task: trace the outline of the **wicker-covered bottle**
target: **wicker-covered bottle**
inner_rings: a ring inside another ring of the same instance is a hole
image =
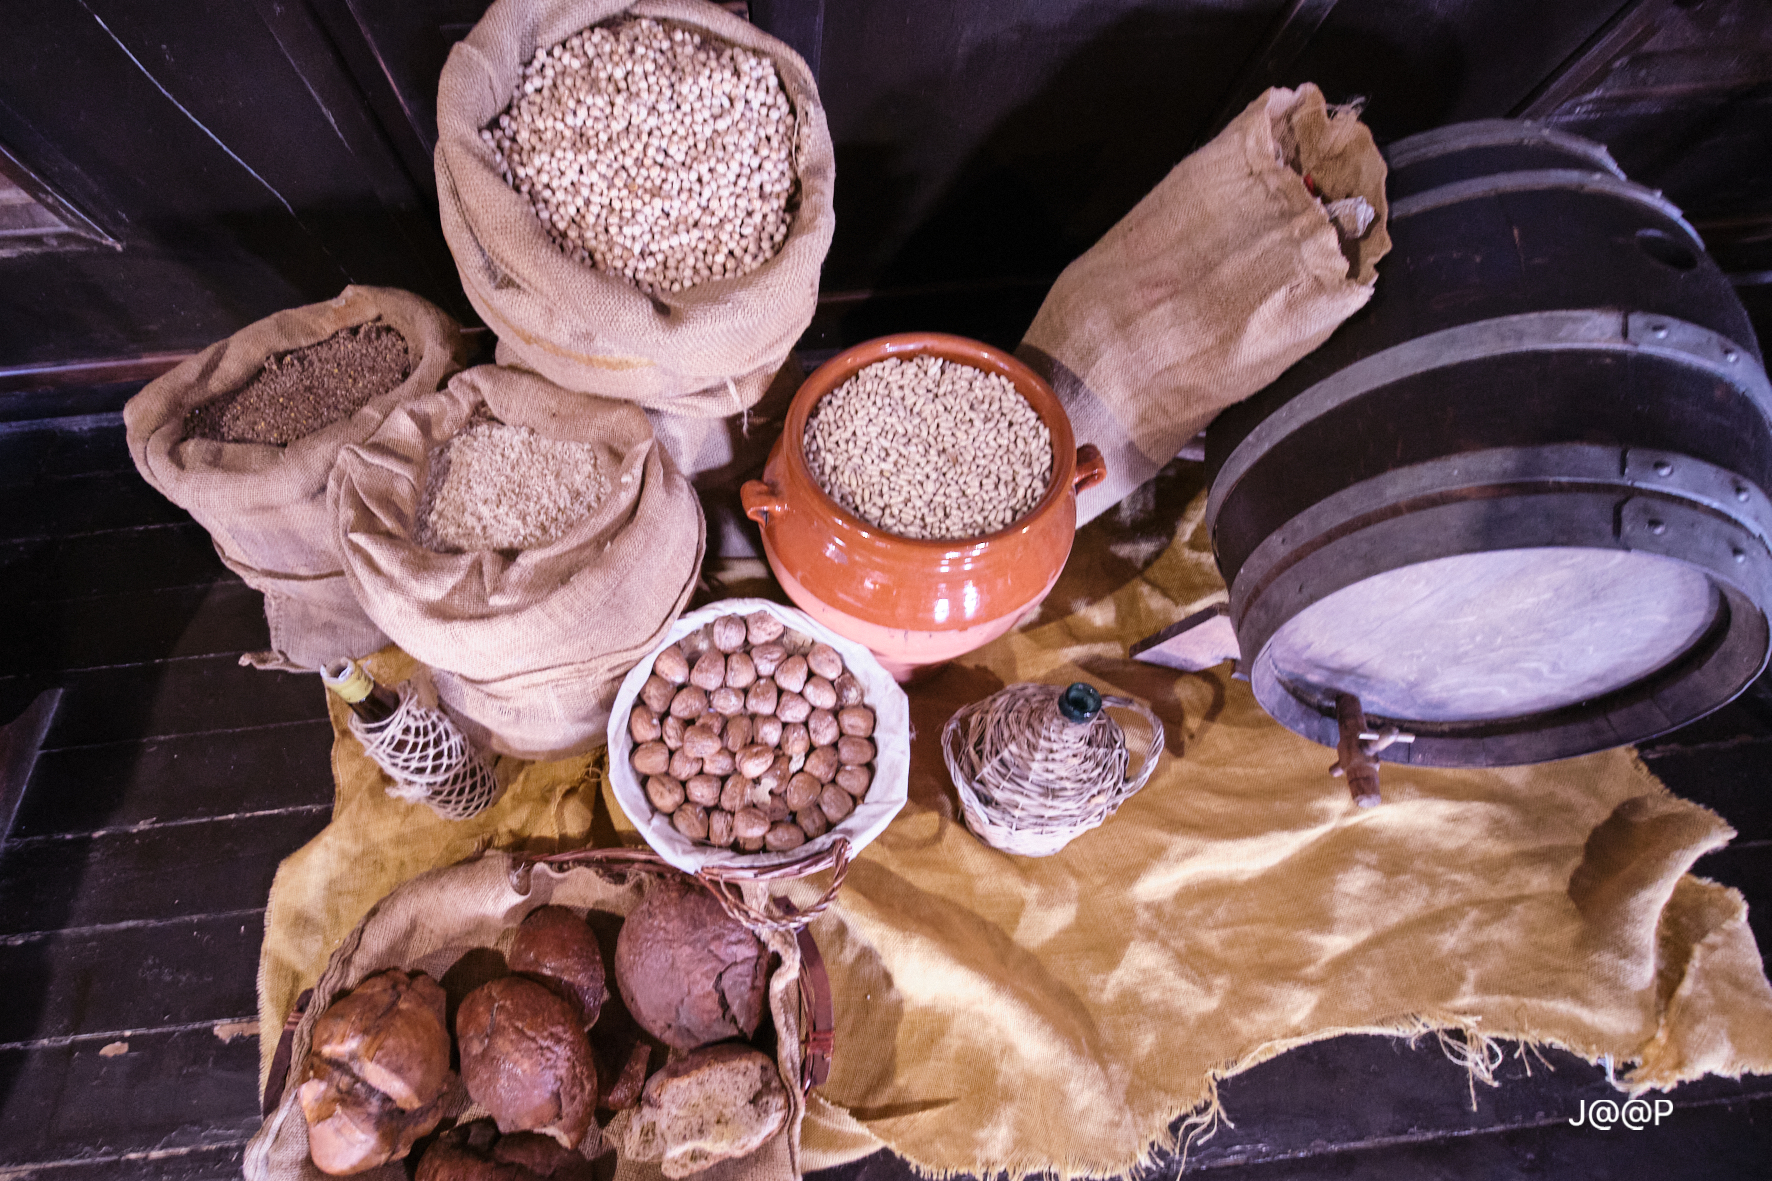
[[[320,670],[325,687],[351,707],[350,727],[368,755],[392,780],[386,791],[392,797],[427,806],[446,819],[464,820],[488,808],[501,793],[490,757],[473,747],[450,717],[419,702],[411,685],[402,685],[398,693],[377,683],[364,667],[356,661],[343,660]]]
[[[1026,683],[1012,685],[955,713],[943,730],[943,749],[947,765],[959,792],[967,826],[987,844],[1007,852],[1030,856],[1052,855],[1082,833],[1101,824],[1149,780],[1164,742],[1163,725],[1146,706],[1127,697],[1105,696],[1080,681],[1065,687]],[[1108,708],[1127,710],[1139,717],[1148,732],[1136,771],[1130,771],[1131,753],[1123,728],[1104,711]]]

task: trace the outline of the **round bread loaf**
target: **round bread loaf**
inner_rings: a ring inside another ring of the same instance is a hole
[[[406,1156],[417,1139],[431,1131],[441,1119],[445,1089],[451,1077],[444,991],[428,976],[391,969],[366,978],[349,993],[335,1000],[316,1020],[304,1079],[296,1093],[307,1123],[310,1157],[323,1172],[339,1176],[357,1173]]]
[[[605,966],[595,935],[584,921],[565,907],[544,906],[530,913],[518,928],[506,961],[511,971],[539,981],[580,1009],[582,1026],[588,1028],[595,1024],[607,993]]]
[[[410,1111],[426,1106],[441,1093],[449,1072],[450,1049],[444,992],[438,983],[422,973],[411,974],[391,968],[366,978],[345,996],[335,1001],[316,1021],[312,1038],[313,1056],[342,1065],[403,1110]]]
[[[483,984],[465,997],[457,1013],[456,1028],[463,1081],[472,1100],[487,1109],[502,1132],[535,1131],[549,1135],[566,1148],[576,1148],[593,1124],[598,1087],[593,1055],[574,1007],[539,983],[514,975]]]
[[[317,1059],[313,1074],[298,1087],[297,1098],[308,1125],[309,1156],[317,1168],[330,1175],[353,1175],[405,1157],[417,1140],[435,1128],[443,1115],[444,1095],[440,1093],[429,1105],[407,1112],[343,1067]]]
[[[618,989],[631,1014],[644,1029],[674,1049],[687,1050],[729,1038],[751,1036],[759,1024],[766,996],[768,953],[760,940],[722,908],[710,893],[685,876],[675,875],[652,880],[643,898],[624,922],[617,940],[615,969]]]
[[[640,1105],[627,1128],[622,1146],[635,1161],[660,1161],[666,1178],[684,1178],[719,1161],[748,1156],[784,1127],[790,1109],[789,1098],[775,1063],[766,1055],[745,1045],[723,1044],[698,1049],[668,1064],[646,1083]]]

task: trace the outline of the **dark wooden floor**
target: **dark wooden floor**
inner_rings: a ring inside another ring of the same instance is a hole
[[[315,679],[239,669],[236,653],[266,644],[261,599],[220,565],[203,530],[149,489],[131,468],[117,411],[134,386],[115,386],[0,397],[0,722],[22,713],[43,689],[64,690],[0,857],[0,1180],[88,1181],[116,1177],[200,1179],[237,1176],[242,1145],[256,1126],[256,1043],[254,982],[266,894],[277,861],[323,828],[329,816],[328,723]],[[1506,1061],[1500,1087],[1475,1090],[1433,1043],[1347,1038],[1294,1051],[1224,1084],[1221,1097],[1233,1124],[1194,1149],[1185,1170],[1260,1177],[1772,1177],[1772,1078],[1704,1081],[1673,1092],[1674,1112],[1649,1131],[1571,1129],[1580,1101],[1613,1096],[1601,1070],[1561,1054]],[[1643,752],[1675,791],[1714,807],[1741,831],[1737,842],[1700,862],[1696,872],[1744,890],[1762,949],[1772,945],[1772,697],[1764,682],[1733,706]],[[827,1181],[886,1181],[908,1175],[904,1162],[882,1153],[829,1176]]]

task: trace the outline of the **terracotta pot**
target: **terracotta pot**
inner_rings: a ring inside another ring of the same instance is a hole
[[[979,342],[938,333],[905,333],[865,342],[834,357],[806,380],[792,401],[781,438],[772,451],[761,480],[748,481],[740,491],[746,514],[760,524],[767,558],[779,582],[798,606],[833,631],[866,645],[901,682],[919,669],[951,660],[1004,634],[1051,590],[1068,556],[1076,527],[1076,493],[1102,481],[1106,466],[1094,445],[1076,448],[1069,420],[1050,386],[1013,356]],[[1050,430],[1054,458],[1052,482],[1034,509],[1000,532],[963,540],[920,540],[893,535],[852,515],[822,490],[808,468],[802,447],[807,419],[816,401],[862,368],[882,359],[931,354],[1008,377]]]

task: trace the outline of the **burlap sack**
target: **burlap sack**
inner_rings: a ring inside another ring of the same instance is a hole
[[[333,954],[294,1033],[280,1100],[245,1149],[244,1174],[251,1181],[327,1181],[308,1157],[307,1126],[296,1097],[311,1046],[313,1024],[333,1000],[373,973],[391,967],[422,971],[443,983],[454,1004],[467,989],[450,977],[450,969],[476,948],[508,952],[514,929],[531,910],[546,905],[564,906],[587,916],[600,933],[615,926],[641,899],[645,873],[606,873],[588,868],[519,870],[510,854],[490,853],[480,859],[426,873],[397,888],[373,908]],[[719,1163],[696,1175],[711,1181],[788,1181],[799,1176],[798,1144],[805,1103],[799,1084],[801,1074],[800,957],[794,937],[778,932],[758,933],[780,962],[769,983],[769,1006],[776,1033],[775,1057],[791,1104],[787,1128],[748,1157]],[[655,1181],[664,1175],[657,1164],[631,1161],[618,1153],[614,1181]],[[467,1122],[487,1115],[457,1085],[446,1106],[445,1121]],[[406,1181],[410,1161],[391,1163],[357,1175],[367,1181]],[[627,1118],[618,1114],[609,1127],[609,1139],[619,1145]]]
[[[570,393],[533,374],[484,365],[457,375],[446,389],[398,407],[367,442],[342,451],[328,491],[347,578],[366,612],[401,648],[431,666],[438,695],[472,739],[505,754],[526,758],[557,757],[599,744],[619,680],[679,616],[695,584],[705,543],[702,513],[692,489],[654,439],[643,412],[632,404]],[[608,492],[591,512],[548,546],[517,552],[435,553],[413,541],[416,514],[434,449],[456,435],[481,403],[499,420],[555,439],[595,444]]]
[[[328,476],[341,447],[367,439],[393,407],[405,399],[434,391],[465,364],[472,350],[454,319],[422,298],[394,289],[351,286],[332,301],[278,312],[203,350],[142,389],[123,408],[128,446],[142,478],[207,528],[224,563],[265,596],[272,652],[253,655],[258,665],[311,671],[328,661],[378,650],[388,641],[357,603],[345,579],[325,495]],[[272,356],[317,343],[341,331],[379,318],[406,338],[413,372],[398,388],[369,402],[352,416],[283,447],[183,438],[183,419],[194,407],[245,385]]]
[[[1097,516],[1150,478],[1224,408],[1253,394],[1322,342],[1371,296],[1378,261],[1389,249],[1384,161],[1354,111],[1328,107],[1318,87],[1308,83],[1296,91],[1274,88],[1263,94],[1210,143],[1185,159],[1099,242],[1062,272],[1027,333],[1017,354],[1050,381],[1068,411],[1079,443],[1095,443],[1107,461],[1107,479],[1078,497],[1079,525]],[[1377,218],[1346,256],[1328,214],[1304,183],[1307,174],[1325,200],[1364,196]]]
[[[787,45],[704,0],[496,0],[466,39],[452,48],[439,83],[436,173],[444,232],[472,305],[522,363],[568,389],[669,407],[677,414],[730,415],[758,401],[814,313],[820,272],[833,232],[834,151],[814,79],[805,64]],[[532,54],[585,28],[626,14],[669,21],[771,57],[797,116],[798,206],[787,239],[776,256],[750,275],[705,284],[654,299],[625,279],[575,262],[555,247],[527,201],[505,183],[480,132],[506,108]]]

